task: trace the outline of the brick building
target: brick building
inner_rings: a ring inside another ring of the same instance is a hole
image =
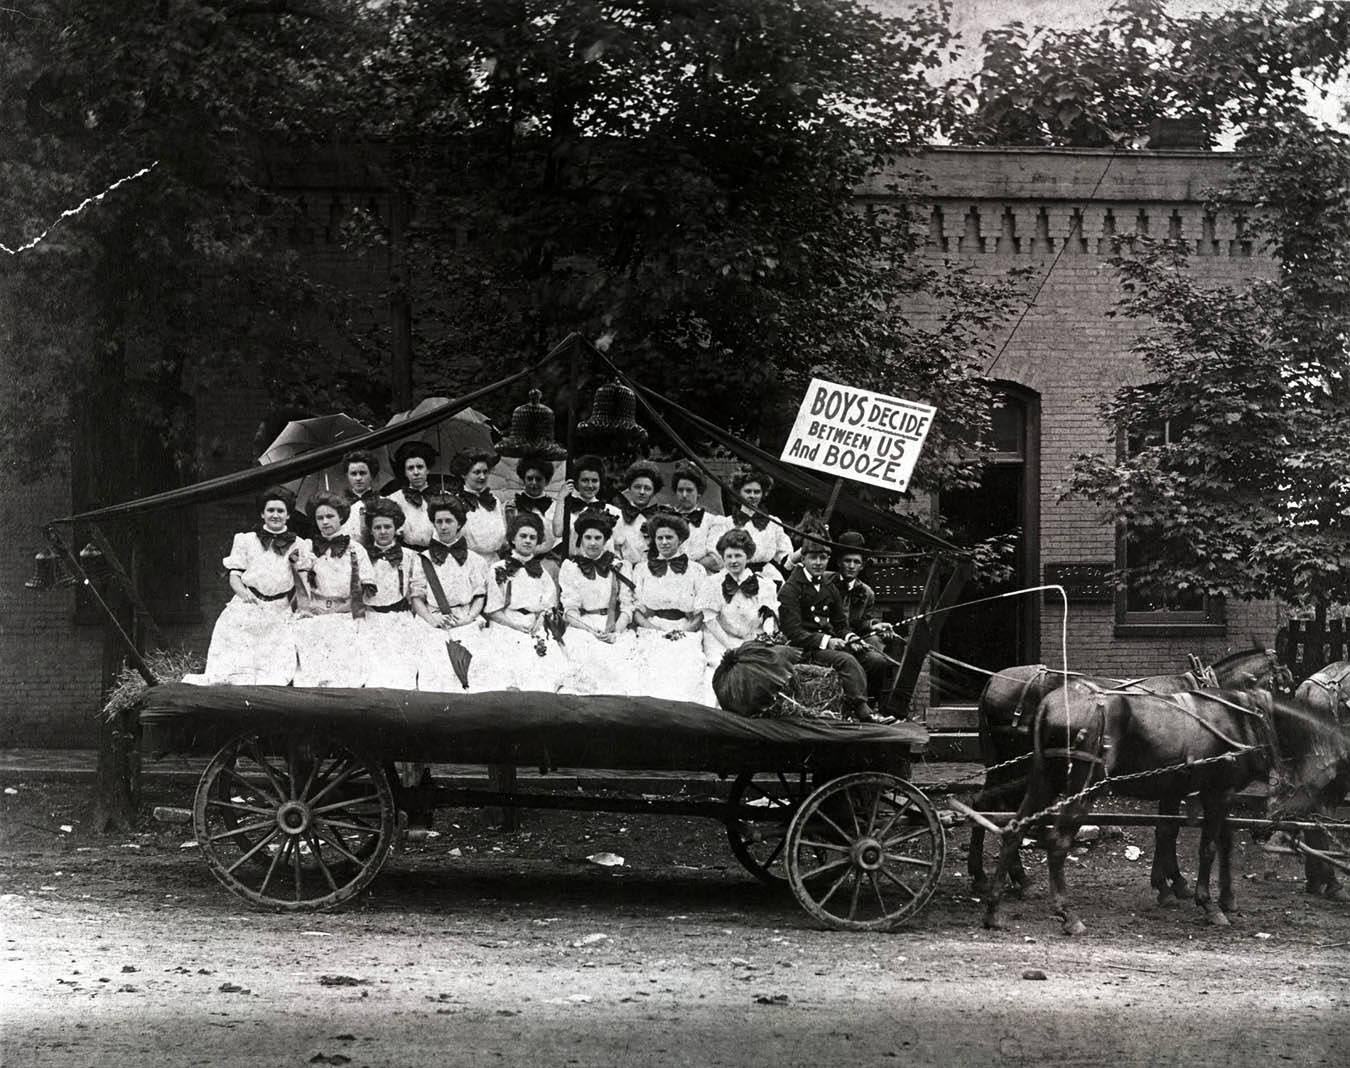
[[[976,535],[1021,528],[1017,587],[1062,580],[1074,591],[1069,616],[1069,667],[1128,676],[1175,669],[1191,651],[1213,658],[1231,647],[1273,639],[1276,620],[1273,604],[1199,604],[1163,611],[1103,585],[1102,574],[1125,551],[1114,527],[1086,502],[1060,500],[1074,453],[1114,447],[1096,406],[1118,385],[1143,379],[1129,352],[1133,324],[1108,315],[1118,296],[1117,280],[1105,262],[1112,234],[1137,231],[1183,238],[1192,245],[1194,270],[1208,281],[1236,284],[1273,273],[1275,264],[1255,256],[1232,218],[1206,214],[1204,192],[1225,183],[1233,157],[1213,152],[941,148],[908,165],[929,205],[923,228],[928,256],[966,259],[993,276],[1017,264],[1034,268],[1029,291],[1040,290],[989,373],[1003,396],[995,415],[997,456],[980,491],[931,502]],[[72,486],[65,480],[32,485],[9,497],[0,515],[0,689],[8,698],[0,719],[0,746],[91,744],[104,653],[102,629],[78,613],[71,591],[37,595],[25,589],[42,520],[72,512]],[[353,203],[386,213],[390,205],[374,170],[336,159],[323,164],[280,168],[270,176],[278,190],[303,195],[308,223],[279,234],[325,271],[372,290],[382,282],[387,262],[351,262],[338,252],[335,226]],[[1036,596],[1023,596],[952,616],[938,648],[951,656],[987,666],[1059,660],[1060,610]],[[204,507],[186,526],[196,528],[195,581],[188,579],[164,622],[171,639],[204,651],[211,625],[228,594],[217,564],[233,532],[252,520],[244,508],[229,503]],[[252,439],[267,398],[243,387],[228,405],[201,402],[197,418],[203,478],[248,467],[256,456]],[[968,701],[973,680],[942,677],[923,692],[935,705]],[[880,176],[860,193],[864,200],[885,200],[891,176]]]

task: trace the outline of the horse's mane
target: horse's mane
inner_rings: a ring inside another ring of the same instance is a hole
[[[1259,642],[1254,641],[1251,647],[1230,652],[1212,663],[1211,667],[1216,669],[1229,667],[1248,659],[1274,659],[1275,652]]]

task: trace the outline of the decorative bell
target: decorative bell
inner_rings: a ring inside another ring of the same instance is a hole
[[[566,449],[554,440],[555,417],[553,409],[542,403],[542,392],[535,388],[529,392],[529,400],[515,409],[512,415],[510,434],[499,442],[496,447],[501,456],[533,456],[551,460],[564,459],[567,454]]]
[[[90,542],[78,554],[79,563],[89,580],[99,580],[107,577],[111,571],[105,555],[95,544]]]
[[[41,591],[51,590],[56,584],[58,576],[57,557],[55,552],[50,549],[41,549],[34,555],[34,573],[24,584],[26,588]]]

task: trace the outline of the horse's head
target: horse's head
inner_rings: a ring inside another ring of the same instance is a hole
[[[1350,738],[1323,709],[1287,698],[1271,697],[1271,705],[1284,765],[1273,778],[1268,803],[1269,814],[1276,819],[1295,817],[1318,809],[1323,803],[1327,788],[1336,780],[1350,773]]]
[[[1228,654],[1213,664],[1212,669],[1221,688],[1234,689],[1262,689],[1285,695],[1292,693],[1294,680],[1290,671],[1281,661],[1275,650],[1256,644],[1251,648]]]

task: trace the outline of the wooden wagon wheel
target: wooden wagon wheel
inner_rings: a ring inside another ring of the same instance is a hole
[[[232,739],[215,754],[198,783],[193,810],[195,837],[211,871],[231,892],[255,904],[292,911],[332,908],[354,897],[375,877],[395,842],[396,810],[391,786],[379,763],[341,744],[296,737],[273,738],[249,732]]]
[[[793,814],[811,790],[806,771],[791,775],[782,772],[760,773],[746,771],[738,775],[730,791],[729,804],[734,808],[751,808],[756,811],[753,819],[731,817],[725,823],[731,850],[745,868],[768,885],[778,887],[786,886],[785,848],[788,826]]]
[[[867,772],[845,775],[823,784],[801,804],[787,832],[786,871],[794,895],[806,911],[831,927],[856,930],[887,930],[916,915],[929,900],[939,881],[945,856],[945,836],[935,808],[916,787],[890,774]]]

